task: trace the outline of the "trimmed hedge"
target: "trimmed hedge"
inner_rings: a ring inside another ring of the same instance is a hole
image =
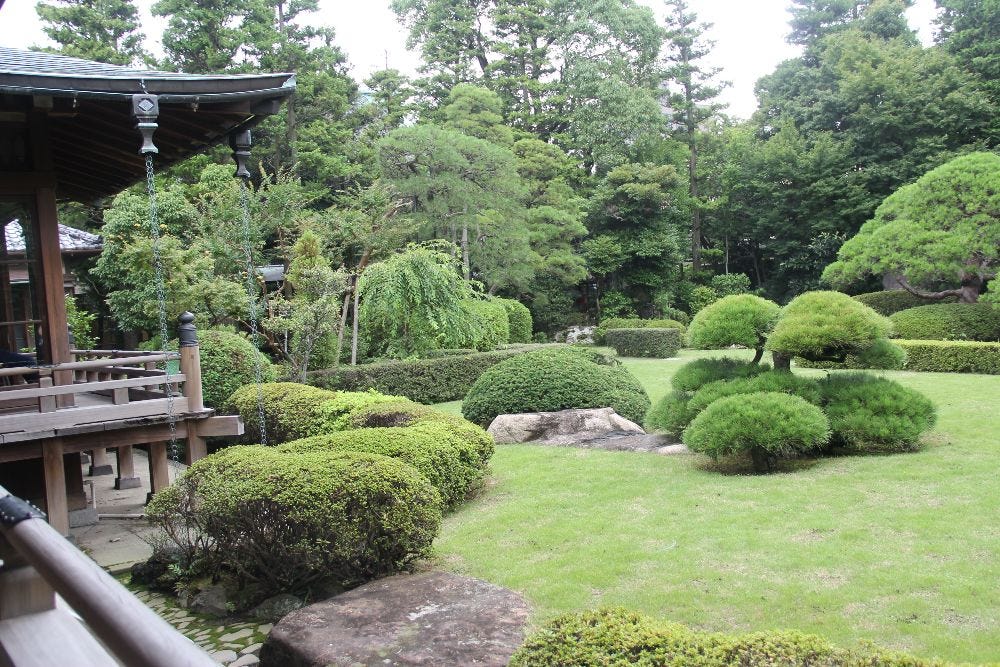
[[[704,358],[695,360],[686,364],[677,370],[671,381],[673,388],[678,391],[693,392],[705,385],[714,381],[754,376],[772,370],[768,364],[753,364],[735,359],[724,358]]]
[[[480,376],[463,401],[462,414],[471,421],[486,426],[499,414],[506,414],[579,408],[613,407],[619,415],[636,422],[641,422],[649,407],[649,399],[640,383],[622,366],[596,364],[591,355],[570,348],[559,350],[544,350],[528,353],[505,361],[491,368]]]
[[[596,344],[605,344],[605,333],[611,329],[646,329],[650,328],[657,329],[678,329],[683,333],[685,330],[685,325],[678,321],[671,319],[651,319],[629,318],[612,317],[603,319],[595,329],[593,335],[594,340]]]
[[[606,608],[587,612],[566,614],[551,620],[530,636],[511,658],[510,667],[557,667],[646,665],[664,667],[755,667],[760,666],[803,667],[946,667],[945,663],[935,660],[928,661],[870,646],[849,650],[837,648],[819,637],[792,631],[770,631],[739,635],[699,632],[679,624],[658,620],[620,608]]]
[[[750,454],[756,471],[770,471],[773,459],[792,456],[816,450],[826,444],[830,436],[830,425],[828,419],[818,407],[797,396],[774,392],[730,396],[716,400],[694,418],[683,434],[683,442],[693,451],[710,455],[713,459],[744,453]]]
[[[906,351],[907,357],[905,368],[911,371],[971,373],[1000,375],[1000,343],[961,341],[895,340],[894,342]]]
[[[910,340],[963,340],[993,342],[1000,340],[1000,309],[988,303],[952,303],[925,305],[900,311],[889,317],[899,338]]]
[[[182,549],[191,572],[234,577],[242,594],[251,596],[250,604],[277,593],[307,595],[316,583],[348,586],[396,572],[414,560],[427,555],[441,523],[441,495],[422,474],[406,463],[383,456],[351,452],[288,453],[261,446],[229,447],[195,462],[174,484],[156,494],[146,508],[146,516]]]
[[[676,356],[681,346],[681,330],[676,328],[616,328],[605,331],[605,341],[607,345],[614,348],[618,355],[632,357],[670,358]]]
[[[261,363],[263,382],[273,382],[277,375],[275,366],[244,336],[231,332],[219,330],[198,331],[204,403],[209,407],[222,408],[231,394],[239,387],[256,381],[256,362]]]
[[[522,343],[528,343],[532,342],[533,323],[530,310],[516,299],[501,298],[497,298],[496,301],[503,305],[507,313],[509,324],[509,342],[513,344]]]
[[[897,312],[928,304],[927,300],[900,289],[865,293],[851,297],[870,307],[881,315],[889,316]],[[955,297],[949,297],[945,302],[955,302]]]
[[[452,354],[440,357],[408,361],[391,361],[342,367],[309,373],[306,379],[310,384],[327,389],[350,390],[355,391],[373,389],[379,392],[404,396],[419,403],[432,404],[462,399],[484,371],[500,362],[524,353],[529,350],[564,347],[556,344],[536,344],[488,352],[463,355]]]

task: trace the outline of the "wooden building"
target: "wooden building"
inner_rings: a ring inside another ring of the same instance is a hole
[[[51,524],[65,534],[69,529],[68,513],[84,505],[80,452],[92,451],[95,465],[101,466],[108,448],[117,451],[120,486],[135,484],[131,447],[148,443],[153,492],[167,483],[166,441],[174,434],[185,441],[189,462],[204,454],[204,437],[231,433],[240,426],[235,418],[217,417],[202,405],[197,345],[190,321],[185,323],[180,354],[71,349],[67,328],[57,206],[60,201],[90,202],[104,199],[147,177],[142,149],[156,153],[154,163],[160,169],[216,144],[229,141],[241,162],[247,159],[249,129],[277,108],[295,89],[292,75],[191,75],[133,69],[60,56],[0,47],[0,225],[18,221],[24,238],[23,252],[0,251],[0,275],[16,270],[24,277],[24,291],[18,300],[0,293],[0,483],[14,493],[41,503],[47,510]],[[157,366],[178,359],[181,371],[168,374]]]

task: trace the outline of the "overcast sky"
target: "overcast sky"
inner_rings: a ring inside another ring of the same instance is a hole
[[[758,78],[771,72],[778,63],[797,54],[797,49],[785,43],[784,38],[787,31],[787,0],[691,0],[690,4],[701,20],[715,24],[709,35],[717,43],[711,59],[714,65],[724,68],[721,76],[734,84],[722,94],[723,101],[729,104],[729,114],[747,118],[757,106],[752,87]],[[415,73],[418,57],[405,49],[405,33],[388,7],[390,0],[370,0],[359,2],[343,0],[320,0],[320,10],[312,19],[315,24],[333,26],[337,34],[337,42],[349,57],[353,74],[359,81],[374,71],[389,66],[411,74]],[[23,48],[47,43],[34,10],[35,0],[6,0],[0,10],[0,45]],[[935,10],[933,0],[917,0],[907,13],[912,27],[918,30],[923,43],[930,44]],[[163,24],[149,15],[150,0],[139,0],[143,23],[150,31],[159,34]],[[658,0],[638,0],[662,15],[662,3]],[[150,40],[146,47],[155,53],[160,51],[158,43]]]

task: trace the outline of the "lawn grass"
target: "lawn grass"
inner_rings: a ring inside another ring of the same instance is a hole
[[[436,546],[442,566],[519,590],[535,605],[535,623],[558,613],[609,605],[624,606],[706,630],[737,631],[789,628],[820,634],[844,646],[863,640],[929,657],[980,662],[1000,659],[1000,439],[996,421],[1000,411],[1000,376],[889,372],[884,374],[928,395],[939,408],[939,421],[920,452],[891,456],[822,458],[793,471],[764,476],[721,474],[699,456],[678,457],[537,446],[499,446],[492,462],[493,479],[487,492],[446,519]],[[628,359],[623,362],[639,377],[654,401],[668,390],[670,377],[683,360]],[[451,411],[458,411],[458,402],[444,405]],[[685,351],[684,358],[704,355]],[[825,371],[798,371],[817,376]]]

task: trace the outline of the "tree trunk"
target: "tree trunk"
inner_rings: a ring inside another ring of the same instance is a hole
[[[758,364],[761,360],[763,356],[764,352],[763,346],[755,349],[755,355],[751,363],[754,364]]]
[[[957,297],[961,303],[977,303],[983,286],[983,279],[976,274],[963,273],[961,279],[961,287],[937,292],[931,292],[912,287],[904,277],[897,278],[899,285],[905,290],[916,296],[932,301],[936,301],[951,297]]]
[[[791,370],[790,366],[792,358],[790,355],[786,355],[772,350],[772,355],[774,370],[779,371],[785,371],[790,372]]]
[[[359,323],[358,311],[359,307],[359,290],[354,289],[352,329],[352,343],[351,364],[352,366],[357,365],[358,339]]]
[[[466,280],[471,279],[471,271],[469,254],[468,231],[468,224],[464,215],[463,217],[461,235],[461,248],[463,275]]]
[[[355,291],[356,280],[356,276],[352,276],[352,280],[349,288],[345,294],[343,303],[337,342],[336,353],[334,365],[335,368],[339,367],[343,346],[344,333],[346,327],[352,292]]]
[[[772,469],[773,457],[764,450],[758,447],[752,447],[750,453],[754,470],[759,473],[766,473],[771,472]]]

